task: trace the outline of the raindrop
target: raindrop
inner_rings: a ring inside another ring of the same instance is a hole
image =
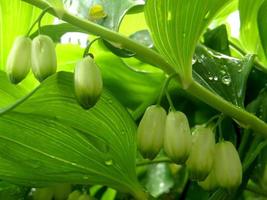
[[[229,84],[230,86],[231,81],[231,77],[227,75],[226,75],[222,77],[222,83],[228,86]]]
[[[209,76],[208,78],[211,82],[214,78],[212,76]]]
[[[184,39],[186,37],[186,33],[184,31],[182,35],[183,37]]]
[[[242,72],[242,69],[240,69],[239,68],[238,73]]]
[[[226,71],[222,70],[220,70],[220,73],[223,75],[227,74],[226,73]]]
[[[84,181],[85,180],[88,180],[90,178],[87,176],[83,176]]]
[[[114,165],[113,164],[113,160],[108,160],[104,162],[106,163],[105,164],[108,166]]]
[[[216,75],[214,78],[214,81],[218,81],[218,77]]]

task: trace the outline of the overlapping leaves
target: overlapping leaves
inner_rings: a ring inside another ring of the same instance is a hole
[[[175,69],[181,76],[184,81],[182,82],[190,82],[192,75],[192,59],[195,48],[200,36],[211,20],[220,9],[230,1],[228,0],[149,0],[146,2],[145,11],[146,19],[150,29],[155,45],[159,51]],[[184,83],[186,87],[187,83]]]
[[[0,137],[0,179],[28,185],[43,185],[60,182],[105,184],[118,189],[126,191],[132,191],[138,185],[135,174],[135,125],[130,116],[118,102],[112,96],[108,91],[104,91],[98,104],[92,109],[88,111],[82,110],[76,102],[73,92],[73,74],[65,72],[60,72],[42,83],[37,92],[26,101],[15,109],[1,116],[0,125],[1,130]]]

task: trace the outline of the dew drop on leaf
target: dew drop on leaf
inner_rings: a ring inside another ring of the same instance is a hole
[[[228,86],[229,84],[230,86],[231,81],[231,77],[228,75],[226,75],[222,77],[222,83]]]

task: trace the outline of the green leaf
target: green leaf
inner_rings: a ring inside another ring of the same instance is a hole
[[[214,50],[227,55],[230,55],[230,51],[228,37],[226,26],[224,24],[219,26],[214,29],[207,31],[204,35],[204,44],[208,47]]]
[[[264,1],[265,0],[257,0],[253,1],[249,0],[239,0],[239,5],[240,23],[240,38],[244,49],[249,53],[257,54],[258,57],[260,61],[266,65],[267,64],[267,60],[260,40],[260,36],[258,24],[259,20],[265,20],[263,19],[257,19],[259,18],[258,13],[261,6]]]
[[[151,32],[154,43],[159,52],[162,54],[180,76],[184,86],[186,88],[192,80],[192,60],[195,48],[196,45],[201,35],[206,27],[220,9],[230,1],[228,0],[193,0],[147,0],[145,8],[145,14],[147,22]]]
[[[267,1],[265,0],[260,7],[258,13],[257,17],[257,21],[259,29],[259,33],[261,44],[263,48],[263,50],[265,54],[266,57],[267,55],[267,26],[266,22],[267,18]]]
[[[193,67],[195,80],[202,84],[204,86],[225,99],[237,106],[243,107],[246,88],[247,79],[253,65],[254,56],[250,55],[246,56],[243,60],[239,60],[213,51],[208,49],[203,46],[198,46],[196,49],[195,59],[195,63]]]
[[[87,111],[83,110],[77,103],[73,91],[73,73],[60,72],[44,81],[34,95],[15,109],[1,116],[0,125],[1,132],[0,135],[0,150],[1,154],[0,161],[0,177],[1,179],[23,184],[36,186],[41,185],[45,185],[57,182],[82,183],[103,184],[124,191],[131,192],[134,194],[140,192],[139,184],[137,182],[135,171],[135,160],[136,148],[135,137],[136,127],[134,122],[127,112],[107,90],[104,90],[100,100],[95,107]]]
[[[62,24],[50,25],[46,25],[41,27],[41,33],[50,37],[54,42],[59,43],[61,38],[65,33],[70,32],[76,32],[89,33],[83,30],[85,29],[81,29],[71,24],[67,23],[60,23]],[[37,31],[30,35],[32,39],[38,35],[40,33]]]
[[[95,5],[99,5],[103,6],[104,12],[105,12],[107,16],[103,19],[97,20],[95,22],[101,25],[113,30],[118,31],[121,22],[126,13],[132,9],[144,5],[145,1],[143,0],[108,0],[110,1],[102,0],[89,0],[87,1],[80,1],[80,4],[78,8],[79,15],[83,16],[84,18],[89,19],[89,11],[91,7]]]

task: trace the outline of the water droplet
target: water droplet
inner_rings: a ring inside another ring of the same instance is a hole
[[[226,73],[226,71],[222,70],[220,70],[220,73],[223,75],[227,74]]]
[[[222,83],[228,86],[230,85],[231,81],[231,77],[228,75],[226,75],[222,77]]]
[[[182,35],[183,37],[184,39],[186,37],[186,33],[184,31]]]
[[[197,60],[193,57],[192,61],[192,65],[194,65],[195,64]]]
[[[84,181],[85,180],[88,180],[90,178],[87,176],[83,176]]]
[[[209,76],[208,79],[212,81],[214,78],[211,76]]]
[[[113,160],[108,160],[104,162],[106,163],[105,164],[108,166],[114,165],[113,164]]]
[[[239,68],[238,73],[241,73],[242,71],[242,69],[240,69]]]
[[[218,77],[216,75],[214,78],[214,81],[218,81]]]

